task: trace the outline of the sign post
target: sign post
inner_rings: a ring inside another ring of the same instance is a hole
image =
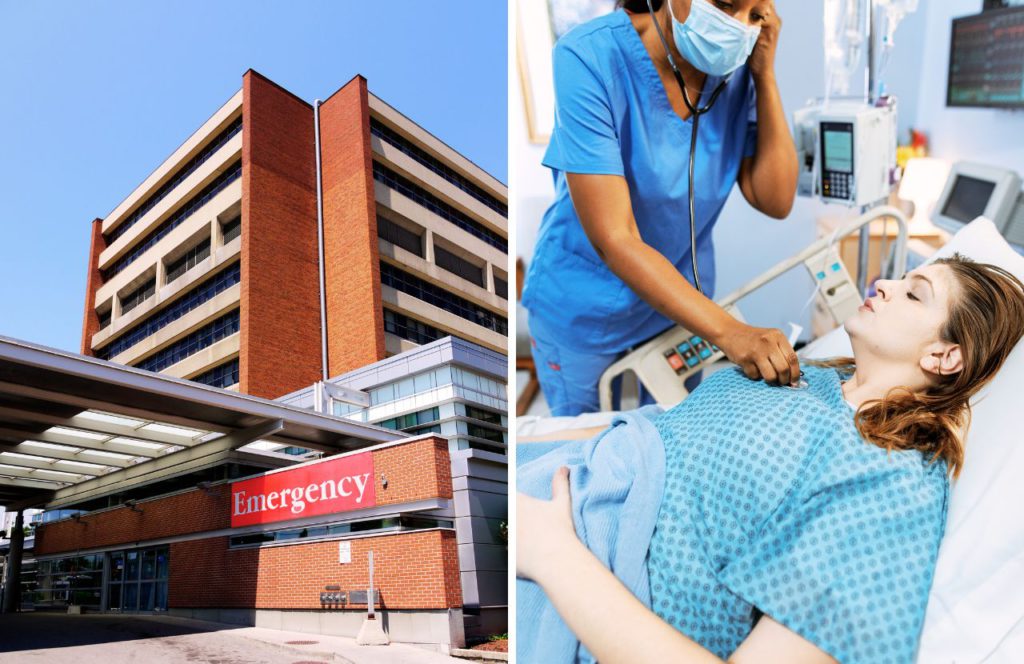
[[[367,604],[367,616],[357,636],[357,645],[389,645],[389,638],[383,629],[381,622],[376,619],[375,610],[376,597],[374,593],[374,559],[372,549],[368,555],[369,586],[366,600]]]

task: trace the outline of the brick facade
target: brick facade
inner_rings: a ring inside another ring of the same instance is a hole
[[[320,107],[323,210],[324,224],[329,376],[335,376],[383,359],[385,355],[376,215],[370,138],[369,101],[366,78],[357,76],[327,99]]]
[[[95,303],[96,293],[103,283],[103,277],[98,267],[99,255],[107,248],[107,242],[102,233],[102,219],[93,219],[92,226],[89,259],[86,286],[85,309],[84,309],[81,351],[82,355],[93,356],[91,345],[93,336],[99,329],[99,319],[95,309]]]
[[[226,536],[171,544],[168,608],[195,608],[320,609],[319,594],[327,584],[336,584],[347,590],[367,588],[368,582],[368,551],[374,551],[375,587],[379,589],[383,606],[394,609],[441,609],[462,607],[455,532],[434,530],[351,539],[351,563],[338,563],[338,542],[330,541],[230,550]]]
[[[170,546],[169,608],[219,607],[232,608],[319,609],[319,592],[326,584],[341,584],[344,589],[365,587],[368,579],[367,551],[374,550],[376,576],[385,606],[398,609],[441,609],[462,606],[462,600],[455,532],[435,530],[352,538],[352,563],[339,565],[337,541],[299,543],[258,548],[229,549],[227,535],[173,542]],[[230,484],[221,484],[206,491],[198,489],[138,502],[135,510],[123,507],[40,526],[36,529],[35,555],[49,555],[109,546],[144,546],[147,541],[226,529],[230,528],[231,500]],[[439,497],[453,499],[448,441],[436,436],[429,437],[373,450],[377,505],[399,504]],[[383,488],[382,477],[388,478],[388,489]]]
[[[250,69],[243,77],[242,227],[240,363],[240,392],[273,399],[321,379],[320,313],[314,136],[312,108],[306,103]]]

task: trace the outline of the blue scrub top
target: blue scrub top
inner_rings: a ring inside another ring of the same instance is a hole
[[[607,268],[588,240],[570,198],[564,173],[620,175],[627,180],[636,224],[643,240],[668,258],[692,284],[688,204],[688,159],[693,118],[683,121],[673,109],[653,63],[627,13],[621,9],[576,27],[558,41],[553,52],[556,108],[554,131],[542,163],[553,170],[556,198],[543,217],[537,246],[527,276],[522,304],[529,310],[531,327],[537,325],[581,350],[619,352],[670,327],[674,323],[653,309]],[[695,167],[697,256],[702,285],[709,296],[713,295],[715,267],[712,239],[713,227],[735,183],[742,159],[753,155],[756,147],[756,102],[754,85],[744,64],[733,76],[710,111],[701,116]],[[704,104],[721,79],[708,76],[700,102]]]

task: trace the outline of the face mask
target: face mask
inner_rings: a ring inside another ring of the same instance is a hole
[[[665,0],[669,5],[669,11],[672,18],[674,41],[681,55],[696,68],[705,73],[716,76],[725,76],[743,65],[749,57],[760,34],[760,27],[750,27],[712,6],[705,0],[691,0],[690,12],[685,22],[678,22],[672,13],[672,0]]]

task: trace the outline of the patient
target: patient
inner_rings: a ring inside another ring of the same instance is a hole
[[[877,291],[846,324],[855,358],[805,367],[806,389],[775,387],[746,379],[736,368],[717,372],[681,404],[652,418],[629,413],[593,440],[561,443],[533,452],[541,444],[520,446],[519,489],[552,499],[548,501],[520,494],[517,503],[517,570],[519,581],[518,661],[685,662],[913,662],[946,513],[950,476],[956,477],[963,464],[970,398],[992,378],[1024,332],[1024,285],[1004,270],[955,256],[915,270],[900,281],[878,281]]]

